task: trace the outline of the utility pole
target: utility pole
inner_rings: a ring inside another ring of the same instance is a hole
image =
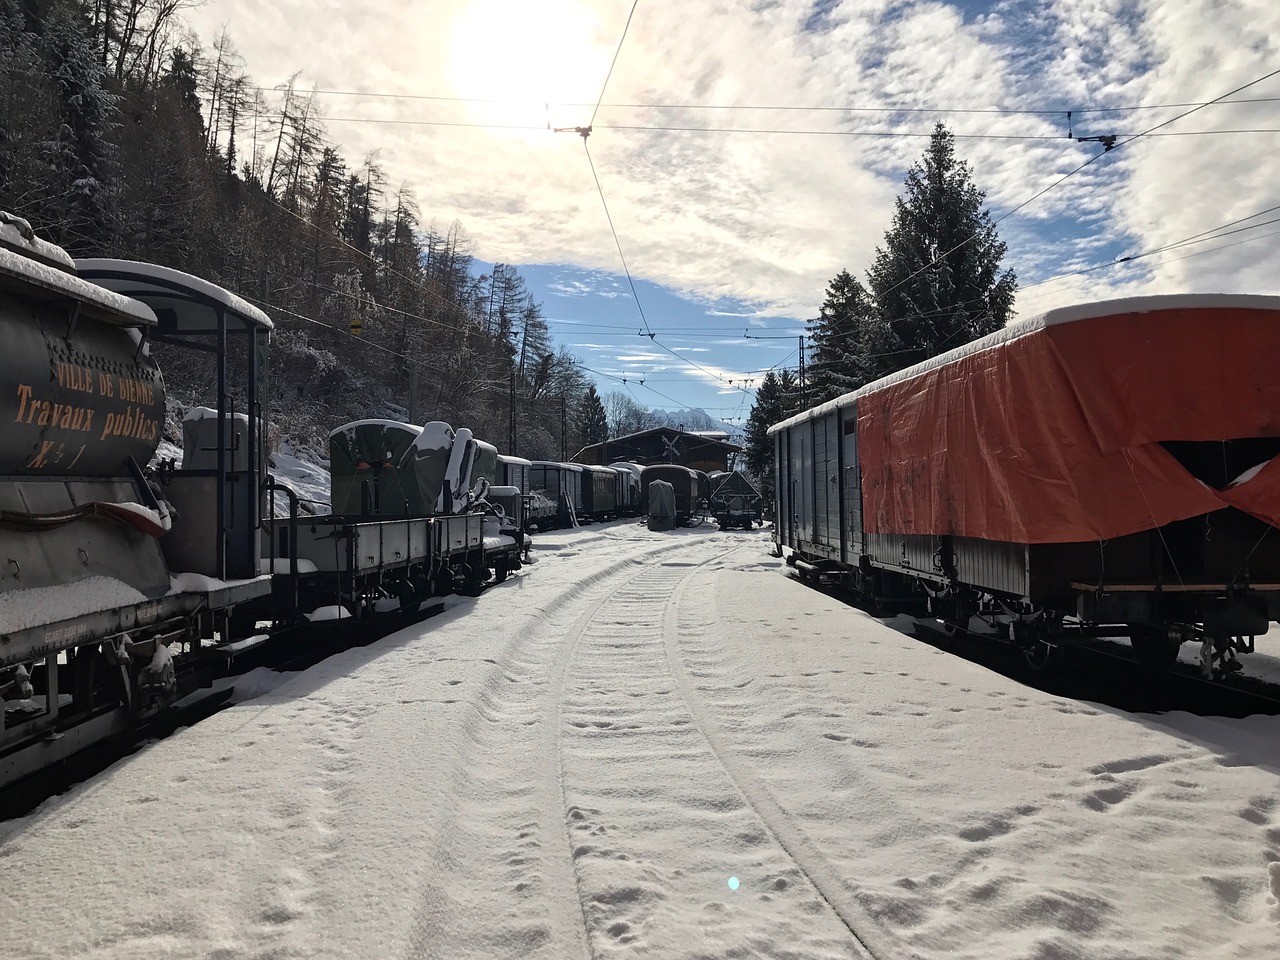
[[[799,383],[801,399],[801,408],[807,407],[807,403],[805,383],[805,353],[804,336],[798,336],[799,356]]]
[[[508,446],[509,454],[515,456],[517,452],[516,447],[515,387],[515,370],[513,366],[510,372],[509,391],[509,425]]]
[[[561,399],[562,414],[561,435],[561,446],[562,462],[567,462],[567,416],[566,397],[562,392]]]

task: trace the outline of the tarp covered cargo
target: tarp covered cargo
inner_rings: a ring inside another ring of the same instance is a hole
[[[671,484],[664,480],[652,480],[648,486],[647,502],[648,506],[648,529],[653,530],[667,530],[673,528],[677,518],[675,490]]]
[[[331,508],[335,514],[393,516],[434,514],[452,447],[452,431],[447,424],[432,422],[424,428],[388,420],[371,419],[347,423],[330,433]]]
[[[711,485],[711,495],[714,500],[727,500],[734,496],[759,500],[759,493],[742,472],[734,471],[717,471],[709,474]]]
[[[1229,295],[1180,295],[1127,299],[1055,310],[873,383],[826,406],[855,404],[865,529],[870,533],[945,534],[1021,543],[1076,542],[1115,538],[1233,506],[1271,524],[1280,523],[1280,458],[1272,459],[1280,445],[1245,440],[1280,436],[1280,297]],[[1214,478],[1201,466],[1225,459],[1230,448],[1233,462]],[[1212,451],[1193,447],[1212,442]]]

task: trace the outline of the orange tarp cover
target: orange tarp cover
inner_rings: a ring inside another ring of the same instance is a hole
[[[872,533],[945,534],[1022,543],[1071,542],[1115,538],[1233,505],[1269,523],[1280,523],[1280,456],[1247,481],[1219,492],[1192,477],[1159,443],[1280,436],[1280,310],[1197,307],[1103,316],[1046,326],[959,358],[859,397],[857,414],[865,528]]]

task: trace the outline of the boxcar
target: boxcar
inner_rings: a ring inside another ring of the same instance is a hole
[[[656,464],[643,467],[641,475],[642,512],[648,513],[648,486],[655,480],[663,480],[673,486],[675,500],[676,525],[690,525],[697,512],[699,497],[699,479],[696,471],[684,466],[672,464]]]
[[[864,594],[893,598],[912,588],[951,629],[963,628],[974,614],[989,615],[1038,666],[1058,647],[1092,635],[1127,632],[1141,662],[1166,668],[1184,640],[1201,640],[1202,670],[1232,670],[1280,610],[1280,459],[1280,376],[1280,297],[1182,295],[1122,300],[1054,310],[873,383],[771,428],[777,481],[775,538],[808,574],[839,577]]]

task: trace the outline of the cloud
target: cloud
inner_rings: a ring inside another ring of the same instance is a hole
[[[631,273],[710,306],[713,314],[765,325],[755,314],[714,310],[725,298],[759,308],[760,315],[800,318],[814,316],[827,283],[843,267],[860,275],[873,262],[906,170],[922,151],[936,115],[930,107],[1024,110],[1038,113],[951,113],[944,116],[997,217],[1051,188],[999,225],[1010,247],[1006,262],[1027,284],[1109,260],[1122,250],[1147,251],[1256,211],[1269,204],[1258,186],[1280,180],[1276,135],[1163,136],[1194,131],[1275,127],[1273,103],[1240,103],[1206,108],[1150,136],[1116,148],[1053,187],[1102,148],[1072,138],[1115,133],[1123,139],[1182,113],[1187,107],[1117,111],[1135,105],[1203,102],[1265,74],[1280,60],[1280,7],[1268,0],[1136,4],[1132,0],[995,0],[983,13],[935,0],[718,0],[704,5],[648,0],[638,8],[586,143],[573,133],[551,134],[546,123],[565,127],[591,122],[593,107],[630,6],[601,0],[546,0],[559,19],[531,18],[515,0],[444,2],[381,9],[376,17],[354,0],[329,0],[321,17],[303,0],[213,0],[189,13],[207,48],[221,24],[227,24],[258,84],[273,84],[300,69],[302,88],[503,99],[505,103],[320,96],[324,124],[350,163],[377,149],[390,184],[412,187],[427,220],[441,225],[460,221],[471,238],[472,252],[490,262],[562,263],[596,272],[559,279],[549,288],[560,297],[629,297],[593,167]],[[1028,290],[1023,315],[1034,305],[1127,293],[1208,290],[1271,292],[1279,285],[1275,243],[1253,242],[1213,252],[1208,244]],[[492,125],[490,128],[339,122],[336,117]],[[614,103],[753,105],[752,110],[622,107]],[[1280,81],[1267,81],[1240,96],[1280,95]],[[831,107],[900,107],[895,112],[830,112]],[[661,128],[715,127],[767,132],[711,133]]]

